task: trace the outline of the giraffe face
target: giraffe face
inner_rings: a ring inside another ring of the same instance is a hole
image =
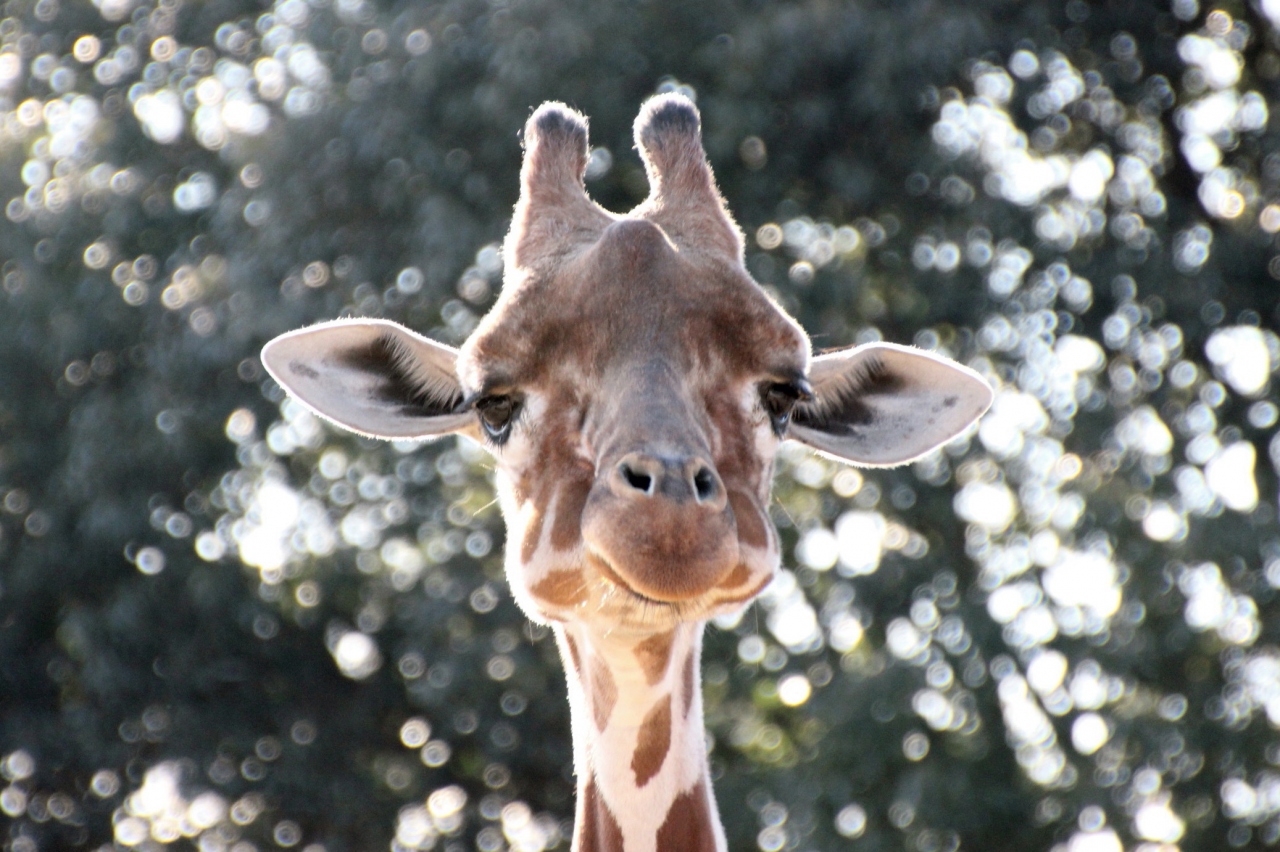
[[[509,304],[501,304],[463,348],[457,365],[465,392],[496,415],[480,429],[497,462],[502,507],[508,524],[507,574],[524,609],[538,619],[565,620],[591,618],[638,630],[668,630],[679,620],[702,619],[741,605],[767,584],[778,562],[778,539],[767,514],[773,458],[784,431],[785,406],[803,394],[809,344],[799,327],[775,306],[737,264],[706,253],[682,250],[660,225],[641,217],[608,222],[595,241],[507,280]]]
[[[650,99],[636,120],[635,135],[651,184],[650,198],[624,217],[606,212],[586,196],[583,180],[588,150],[586,120],[563,105],[543,105],[526,127],[521,193],[504,250],[504,284],[497,302],[459,352],[383,320],[343,320],[284,334],[263,348],[263,361],[276,380],[319,414],[357,432],[380,437],[427,437],[459,432],[483,443],[496,458],[500,500],[509,530],[506,561],[511,586],[526,612],[536,619],[596,623],[607,632],[657,633],[743,605],[768,583],[778,562],[778,539],[767,513],[773,460],[780,441],[791,437],[846,462],[875,466],[901,465],[956,437],[991,404],[991,389],[975,372],[938,356],[890,344],[874,344],[810,357],[806,334],[749,277],[742,263],[742,240],[718,193],[701,145],[698,114],[690,101],[670,95]]]

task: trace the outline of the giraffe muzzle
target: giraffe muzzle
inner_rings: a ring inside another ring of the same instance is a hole
[[[738,531],[724,485],[711,462],[695,455],[682,456],[631,451],[611,466],[594,484],[583,512],[583,535],[586,546],[608,566],[605,577],[646,598],[664,602],[689,602],[712,590],[739,563]]]

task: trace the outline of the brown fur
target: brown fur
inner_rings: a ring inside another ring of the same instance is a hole
[[[576,642],[570,634],[566,632],[561,634],[568,649],[569,657],[569,661],[573,670],[580,679],[584,676],[580,653]]]
[[[578,435],[571,418],[576,405],[576,395],[570,387],[551,396],[548,422],[537,429],[537,435],[542,439],[529,467],[516,479],[514,493],[518,505],[531,500],[534,509],[530,526],[525,532],[521,553],[523,562],[530,562],[538,546],[545,516],[550,512],[552,517],[551,545],[560,550],[572,548],[578,542],[577,527],[583,501],[592,481],[592,468],[576,456],[574,448]],[[552,512],[553,499],[557,504]]]
[[[583,510],[593,483],[589,477],[575,476],[562,483],[556,503],[550,538],[552,546],[558,550],[568,550],[577,546],[582,538],[580,534]]]
[[[635,655],[645,673],[647,681],[651,685],[657,684],[662,678],[669,664],[675,630],[658,633],[640,642],[635,648]]]
[[[764,577],[758,582],[746,590],[739,593],[721,596],[717,599],[720,604],[731,604],[744,603],[754,598],[763,591],[766,586],[773,580],[772,575]]]
[[[693,706],[696,685],[696,662],[694,654],[690,654],[685,661],[683,675],[684,715],[686,720]]]
[[[754,548],[763,549],[768,545],[768,536],[754,499],[742,490],[730,490],[729,495],[729,500],[734,512],[739,538],[742,543]]]
[[[549,573],[537,583],[532,586],[530,590],[535,597],[556,607],[568,608],[579,604],[586,600],[586,585],[582,572],[575,570],[556,570]]]
[[[600,656],[594,654],[591,658],[591,676],[589,682],[592,697],[591,702],[597,728],[604,731],[618,697],[618,691],[616,683],[611,672]]]
[[[711,812],[705,778],[678,796],[657,833],[656,852],[715,852],[714,818]]]
[[[631,764],[638,786],[643,787],[660,771],[670,749],[672,716],[671,707],[671,696],[668,694],[655,705],[646,716],[638,732],[637,746]]]
[[[735,568],[724,580],[722,584],[723,588],[730,590],[736,589],[748,582],[751,576],[751,571],[749,566],[745,563],[739,563]]]
[[[588,780],[580,803],[577,823],[575,852],[625,852],[621,830],[613,814],[600,796],[593,780]]]

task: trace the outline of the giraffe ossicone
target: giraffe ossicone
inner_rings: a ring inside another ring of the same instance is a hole
[[[743,265],[743,240],[716,187],[702,146],[699,113],[686,97],[662,94],[643,104],[634,133],[650,181],[650,197],[626,215],[611,214],[589,199],[583,183],[588,151],[587,119],[562,104],[543,104],[526,123],[520,196],[504,248],[504,284],[494,306],[459,350],[387,321],[351,318],[283,334],[263,348],[263,362],[280,385],[319,414],[353,431],[389,439],[462,434],[488,447],[495,460],[499,501],[509,531],[504,565],[514,596],[531,619],[552,625],[566,669],[578,790],[574,849],[580,852],[700,852],[726,849],[708,774],[698,670],[704,621],[743,607],[769,583],[779,562],[779,540],[768,514],[773,461],[782,440],[797,440],[846,463],[897,466],[927,453],[966,430],[992,402],[990,386],[971,369],[924,351],[882,342],[813,356],[806,333],[751,278]]]

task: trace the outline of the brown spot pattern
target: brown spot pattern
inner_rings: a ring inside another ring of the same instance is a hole
[[[663,633],[655,634],[639,643],[635,648],[635,655],[646,676],[648,682],[651,686],[661,680],[668,666],[675,634],[673,630]]]
[[[572,475],[562,483],[556,503],[550,538],[552,546],[559,550],[567,550],[576,546],[581,538],[581,521],[583,512],[593,481],[588,477],[580,475],[580,471],[574,471],[577,475]]]
[[[715,852],[715,830],[704,778],[677,797],[657,833],[656,852]]]
[[[718,599],[717,603],[721,605],[729,605],[746,602],[752,599],[762,592],[772,579],[772,572],[755,585],[746,591],[735,595],[726,596]]]
[[[744,562],[737,565],[721,584],[725,589],[734,589],[745,584],[750,578],[751,571],[749,566]]]
[[[638,732],[637,745],[631,764],[638,787],[644,787],[661,768],[670,749],[672,716],[671,709],[671,697],[669,693],[655,705],[646,716]]]
[[[576,643],[572,636],[566,632],[563,634],[565,643],[569,651],[570,659],[574,674],[581,680],[583,676],[583,672],[580,654]]]
[[[733,510],[736,522],[740,541],[748,546],[760,549],[766,548],[768,541],[768,537],[760,513],[751,497],[739,490],[729,490],[728,498]]]
[[[589,685],[593,714],[597,727],[601,732],[605,729],[618,695],[617,686],[610,671],[603,661],[597,656],[593,655],[591,659],[591,676]]]
[[[600,796],[593,779],[588,781],[582,795],[582,805],[579,816],[580,822],[576,832],[576,841],[572,847],[579,852],[625,852],[622,833],[616,819]]]
[[[592,483],[592,472],[576,455],[575,448],[580,436],[573,419],[580,403],[572,388],[554,390],[549,394],[547,422],[531,432],[536,444],[529,466],[512,482],[512,492],[518,504],[530,503],[533,509],[521,544],[522,562],[529,563],[539,547],[543,525],[551,518],[551,544],[562,551],[577,544],[581,508]]]
[[[549,572],[529,589],[533,596],[551,605],[561,607],[572,607],[586,600],[586,583],[582,573],[576,570],[558,570]]]
[[[695,655],[691,653],[686,659],[683,673],[684,715],[687,719],[694,702],[694,691],[697,687],[695,676]]]

